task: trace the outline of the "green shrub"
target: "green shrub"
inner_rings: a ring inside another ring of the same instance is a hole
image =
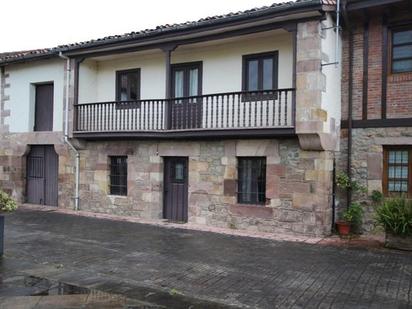
[[[0,190],[0,212],[11,212],[17,209],[17,205],[15,201],[6,193],[4,191]]]
[[[338,172],[336,176],[336,183],[338,187],[344,190],[350,190],[353,192],[363,192],[363,193],[367,192],[367,188],[355,180],[351,180],[347,174],[343,172]]]
[[[376,223],[384,228],[386,232],[388,232],[398,236],[412,236],[412,200],[409,200],[403,197],[398,198],[394,198],[386,199],[376,210]]]
[[[362,206],[358,203],[352,203],[350,207],[343,213],[343,216],[342,216],[345,221],[354,225],[360,225],[362,222],[363,213],[364,213]]]
[[[381,192],[377,190],[373,190],[370,198],[371,198],[372,201],[377,204],[382,202],[383,200],[383,196],[382,192]]]

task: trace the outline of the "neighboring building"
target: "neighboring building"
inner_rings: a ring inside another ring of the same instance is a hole
[[[352,177],[368,188],[368,193],[355,195],[352,200],[363,201],[370,205],[369,197],[375,189],[386,196],[403,194],[412,197],[412,6],[410,1],[365,1],[349,1],[346,8],[342,70],[342,118],[341,145],[338,163],[339,168],[346,171],[348,166],[348,144],[350,149],[349,164]],[[372,229],[373,207],[368,207],[369,214],[366,219],[370,224],[365,226]]]
[[[80,210],[133,216],[148,219],[161,219],[268,232],[287,232],[321,236],[330,232],[333,218],[333,163],[336,155],[340,160],[337,165],[345,169],[345,154],[339,154],[339,143],[346,149],[347,128],[342,130],[344,138],[339,142],[341,111],[347,121],[348,40],[342,44],[336,33],[336,2],[329,0],[302,0],[185,23],[49,49],[5,54],[0,54],[1,78],[0,107],[0,185],[21,202],[50,205],[73,209],[78,192]],[[369,30],[371,41],[369,66],[368,118],[373,119],[379,113],[377,81],[382,83],[377,50],[382,46],[373,39],[381,27],[371,20]],[[411,112],[410,91],[397,97],[397,91],[387,86],[386,116],[400,118]],[[352,65],[352,104],[355,116],[358,107],[360,64]],[[344,5],[343,16],[352,28],[360,14],[356,7],[367,1],[354,1]],[[368,120],[354,118],[352,152],[359,146],[355,138],[370,129],[354,129]],[[408,128],[380,129],[389,132],[407,133]],[[401,80],[406,86],[407,78],[386,78],[388,84]],[[410,121],[405,118],[397,122],[410,127]],[[371,186],[378,180],[367,175]],[[344,68],[341,93],[341,62]],[[358,53],[362,39],[353,49]],[[396,96],[397,108],[390,102]],[[339,58],[344,45],[344,60]],[[77,170],[79,174],[78,191],[76,184]],[[359,37],[355,29],[351,38]],[[358,159],[353,155],[353,168]]]

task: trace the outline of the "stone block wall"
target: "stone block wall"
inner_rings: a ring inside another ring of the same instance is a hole
[[[5,72],[5,71],[4,67],[1,67],[0,76],[0,135],[7,133],[9,130],[8,126],[6,123],[6,118],[10,116],[10,110],[6,108],[6,103],[9,99],[9,97],[6,93],[6,88],[7,90],[10,86],[9,81],[8,83],[9,74]]]
[[[326,34],[322,29],[322,23],[319,21],[310,21],[297,24],[296,43],[296,127],[296,132],[298,135],[301,148],[308,150],[320,150],[333,151],[337,149],[338,142],[338,129],[340,125],[335,118],[332,117],[330,112],[334,109],[333,107],[339,108],[339,99],[330,101],[327,105],[322,106],[322,98],[325,94],[327,89],[327,82],[334,82],[331,80],[327,81],[326,76],[322,70],[322,62],[329,62],[328,55],[323,52],[322,47],[322,40],[326,40]]]
[[[383,192],[382,184],[383,172],[383,149],[385,146],[402,145],[412,145],[412,128],[405,127],[403,128],[399,127],[397,128],[363,128],[353,129],[352,140],[352,163],[351,167],[353,178],[368,189],[368,193],[358,193],[353,196],[353,201],[362,203],[366,212],[363,226],[366,231],[370,231],[374,228],[373,223],[374,207],[370,197],[373,190],[377,190]],[[347,128],[341,132],[341,151],[337,157],[337,170],[346,171],[347,165]],[[338,210],[346,209],[346,198],[343,192],[338,192]]]
[[[25,198],[26,184],[25,180],[26,174],[26,157],[30,151],[30,145],[54,145],[55,150],[59,157],[58,179],[59,183],[59,194],[58,198],[59,206],[63,207],[72,208],[74,204],[73,200],[74,196],[74,156],[68,148],[63,142],[63,134],[55,132],[33,132],[29,133],[13,133],[0,135],[0,188],[10,194],[20,203],[25,203]]]
[[[189,156],[189,222],[214,226],[276,233],[283,232],[311,235],[323,235],[329,233],[331,222],[331,177],[333,157],[331,153],[300,150],[298,140],[224,140],[226,141],[142,142],[135,141],[121,142],[90,142],[85,149],[81,151],[81,209],[95,212],[133,216],[148,219],[161,219],[163,211],[163,157],[172,156]],[[237,157],[263,156],[267,159],[266,192],[267,202],[265,206],[242,205],[237,204],[236,188],[237,184]],[[109,159],[110,155],[128,155],[128,196],[110,196],[109,191]]]

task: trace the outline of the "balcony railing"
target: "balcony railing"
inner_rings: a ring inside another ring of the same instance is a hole
[[[74,112],[75,122],[74,133],[131,132],[159,132],[182,131],[238,129],[259,129],[294,128],[294,89],[280,89],[271,91],[237,92],[224,93],[169,99],[156,99],[132,101],[88,103],[74,105]]]

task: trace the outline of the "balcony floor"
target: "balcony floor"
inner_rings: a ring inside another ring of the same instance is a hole
[[[114,139],[118,140],[125,139],[169,139],[167,140],[174,139],[225,139],[240,138],[244,139],[249,138],[292,138],[296,136],[294,127],[277,127],[275,128],[258,128],[236,129],[199,129],[177,130],[151,131],[123,131],[89,132],[74,132],[72,137],[87,140],[110,140]]]

